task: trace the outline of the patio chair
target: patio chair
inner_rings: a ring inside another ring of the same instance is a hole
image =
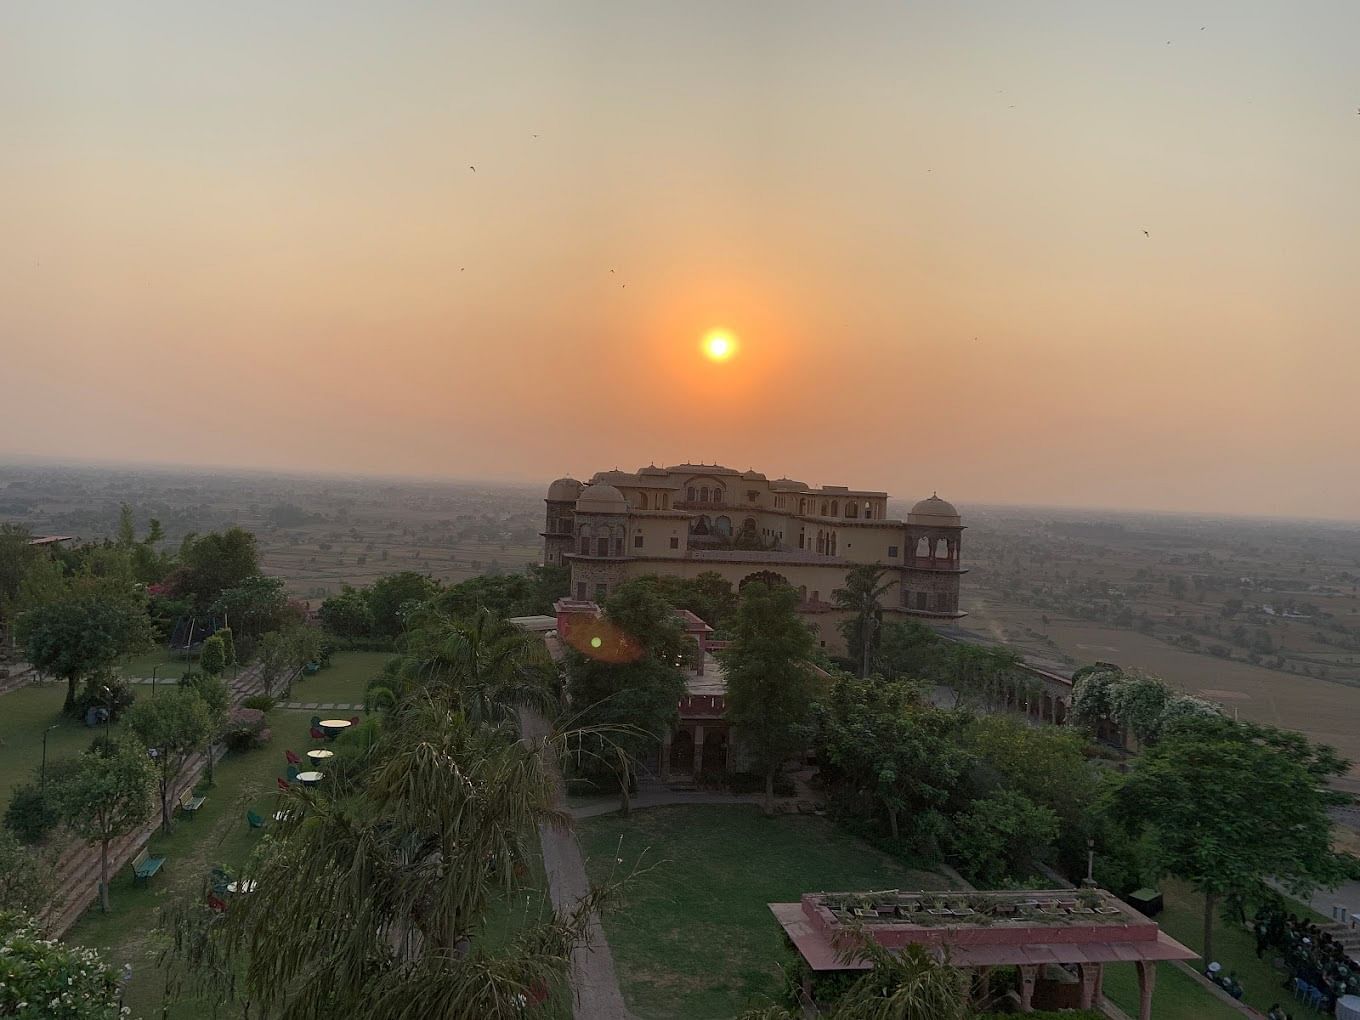
[[[350,717],[349,722],[354,726],[358,726],[361,721],[361,717],[357,715]]]
[[[210,894],[207,899],[207,904],[211,910],[217,913],[224,913],[227,909],[227,903],[214,894]]]
[[[253,810],[248,810],[246,816],[250,829],[260,829],[264,828],[266,824],[265,819]]]
[[[285,750],[285,757],[288,764],[295,765],[301,765],[301,759],[292,750]]]
[[[313,728],[319,728],[321,721],[320,715],[313,715],[310,720],[310,726]]]
[[[289,783],[298,782],[299,769],[293,765],[289,765],[286,773]]]
[[[280,777],[276,777],[276,782],[279,790],[285,792],[290,790],[291,788],[290,784],[284,779]]]
[[[314,740],[320,740],[327,739],[327,735],[319,726],[313,725],[310,731],[310,737]]]
[[[228,884],[232,881],[228,872],[219,865],[212,867],[210,878],[210,885],[213,894],[220,896],[226,893]]]

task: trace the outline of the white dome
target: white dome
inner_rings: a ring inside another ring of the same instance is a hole
[[[609,514],[627,513],[628,505],[622,493],[615,487],[606,483],[593,483],[581,491],[576,503],[577,512]]]
[[[550,484],[546,499],[550,501],[572,502],[577,499],[583,487],[581,482],[568,476],[556,479]]]
[[[930,498],[923,499],[913,506],[908,514],[907,523],[912,524],[932,526],[959,527],[961,523],[960,516],[955,506],[933,494]]]

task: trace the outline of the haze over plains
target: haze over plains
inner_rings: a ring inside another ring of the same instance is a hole
[[[1353,3],[909,4],[748,3],[659,5],[7,4],[0,11],[0,237],[0,454],[525,480],[692,458],[917,496],[936,490],[952,499],[1360,518],[1357,308],[1360,224],[1360,7]],[[717,326],[739,338],[738,355],[720,365],[700,357],[700,337]]]

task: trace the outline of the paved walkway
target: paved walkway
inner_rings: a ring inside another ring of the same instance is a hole
[[[589,924],[587,942],[573,950],[571,962],[571,983],[574,993],[574,1016],[579,1020],[633,1020],[623,1001],[611,952],[598,917],[592,914]],[[540,826],[540,837],[545,870],[554,907],[560,911],[570,911],[589,891],[589,884],[579,846],[571,832]],[[526,739],[540,740],[546,735],[548,727],[544,719],[535,713],[521,709],[521,730]],[[552,768],[558,807],[565,807],[563,784],[554,764]]]
[[[99,874],[99,847],[75,841],[62,852],[53,868],[59,894],[45,915],[51,936],[62,937],[97,897]],[[110,848],[110,873],[111,877],[131,860],[160,827],[160,813],[158,804],[151,820],[140,829],[114,842]],[[233,707],[252,694],[264,693],[258,666],[245,668],[231,683]],[[206,764],[206,756],[198,753],[188,761],[171,793],[172,801],[184,790],[193,788]],[[216,761],[224,749],[219,745],[213,749]]]
[[[739,795],[699,790],[689,791],[672,789],[658,782],[642,782],[636,795],[632,798],[631,809],[635,810],[655,807],[688,804],[714,804],[723,805],[760,804],[760,798],[755,795]],[[614,813],[622,810],[618,795],[609,798],[571,807],[570,811],[574,819],[584,819]]]

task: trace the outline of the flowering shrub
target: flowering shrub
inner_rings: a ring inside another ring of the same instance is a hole
[[[1074,674],[1071,718],[1074,723],[1092,728],[1102,721],[1107,721],[1130,732],[1142,745],[1156,742],[1167,728],[1183,719],[1223,715],[1218,707],[1202,699],[1174,692],[1162,679],[1136,672],[1130,673],[1111,667],[1089,667]]]
[[[42,938],[36,925],[22,914],[0,913],[0,1016],[22,1020],[112,1020],[130,1015],[130,1010],[119,1006],[119,987],[116,973],[103,962],[95,950],[64,944],[56,940]]]

